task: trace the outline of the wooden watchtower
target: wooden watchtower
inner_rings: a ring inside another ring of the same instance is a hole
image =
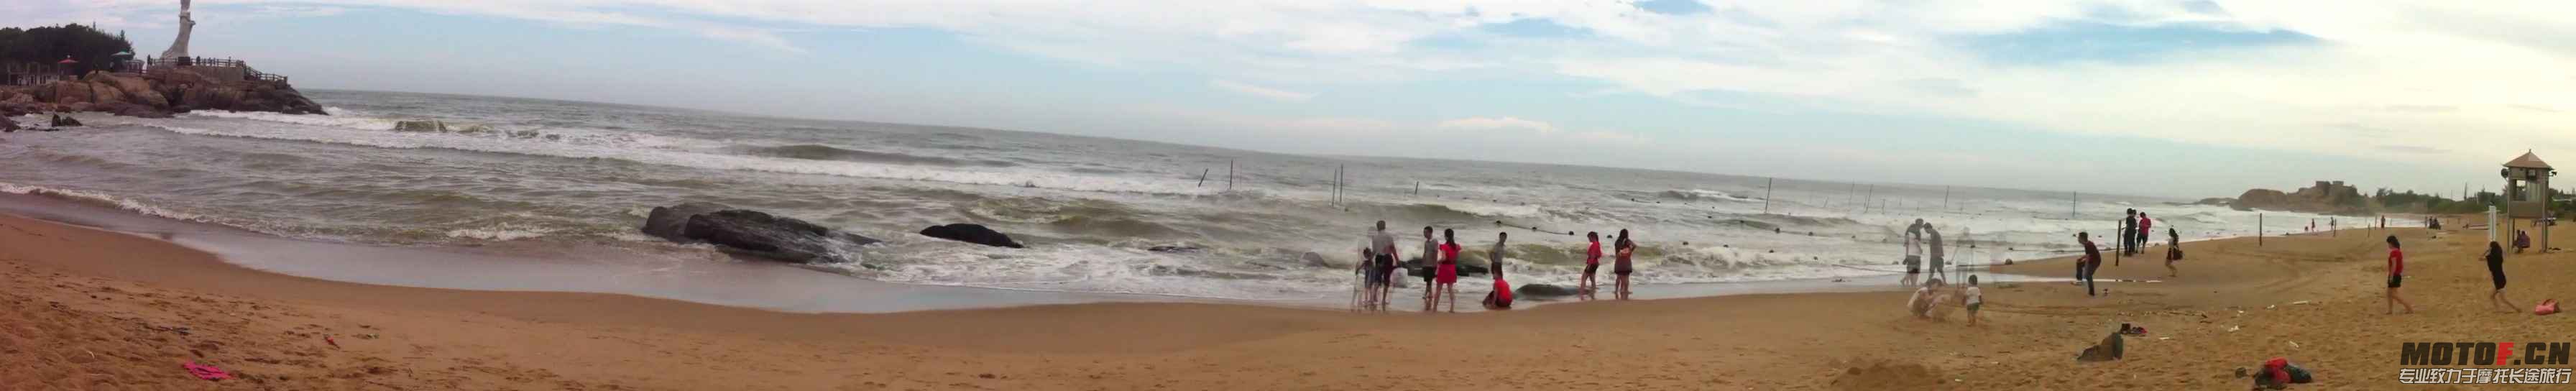
[[[2548,180],[2556,174],[2554,169],[2534,154],[2528,152],[2504,164],[2500,174],[2506,180],[2504,210],[2507,217],[2507,229],[2521,225],[2512,223],[2517,219],[2533,219],[2536,239],[2534,245],[2545,253],[2549,248],[2550,227],[2555,224],[2554,213],[2549,209],[2553,194]]]

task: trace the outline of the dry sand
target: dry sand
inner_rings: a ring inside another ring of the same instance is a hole
[[[1905,292],[1789,294],[1562,304],[1500,313],[1365,315],[1323,310],[1213,304],[1091,304],[867,315],[785,313],[603,294],[465,291],[365,285],[293,277],[247,269],[147,237],[0,215],[0,370],[0,390],[278,389],[283,390],[606,389],[610,390],[1447,389],[2244,389],[2231,370],[2274,356],[2289,357],[2316,372],[2322,382],[2299,389],[2447,389],[2395,384],[2398,343],[2406,341],[2568,341],[2571,318],[2496,313],[2484,304],[2488,283],[2474,247],[2483,231],[2390,230],[2411,244],[2407,293],[2418,305],[2416,315],[2383,315],[2381,233],[2353,229],[2339,236],[2193,242],[2181,278],[2164,278],[2159,262],[2127,262],[2101,270],[2105,278],[2168,280],[2161,283],[2111,283],[2104,298],[2063,283],[1988,284],[1984,322],[1971,328],[1952,307],[1946,320],[1920,320],[1901,314]],[[2527,306],[2544,297],[2576,297],[2576,254],[2513,257],[2513,296]],[[2125,361],[2078,364],[2071,357],[2123,321],[2149,327],[2150,337],[2131,340]],[[217,382],[198,380],[180,370],[189,361],[224,367],[241,378]],[[2061,260],[2006,266],[2005,271],[2063,277],[2072,267]]]

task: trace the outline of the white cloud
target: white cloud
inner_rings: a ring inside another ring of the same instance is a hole
[[[1436,127],[1455,129],[1480,129],[1484,130],[1499,129],[1524,129],[1534,131],[1542,134],[1553,133],[1557,131],[1557,126],[1544,122],[1523,119],[1508,117],[1473,117],[1447,120],[1438,123]]]
[[[1227,80],[1211,80],[1210,86],[1226,91],[1256,97],[1286,102],[1305,102],[1314,97],[1315,93],[1296,92],[1260,86]]]

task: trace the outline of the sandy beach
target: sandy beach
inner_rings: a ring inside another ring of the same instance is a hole
[[[2390,230],[2411,245],[2407,293],[2419,305],[2414,315],[2385,315],[2379,297],[2383,263],[2378,231],[2190,243],[2181,278],[2164,278],[2161,265],[2133,258],[2102,269],[2103,277],[2163,283],[2107,283],[2108,295],[2094,298],[2063,282],[1989,283],[1983,323],[1969,327],[1955,307],[1940,321],[1903,315],[1904,292],[1810,293],[1559,304],[1499,313],[1366,315],[1324,310],[1221,304],[1087,304],[876,314],[797,314],[605,294],[443,290],[333,282],[249,270],[154,238],[11,216],[0,218],[0,309],[0,366],[0,389],[296,389],[931,390],[954,389],[1775,389],[2242,389],[2232,370],[2283,355],[2318,373],[2313,389],[2443,389],[2396,384],[2397,344],[2404,341],[2547,341],[2562,337],[2569,318],[2497,313],[2484,305],[2487,282],[2473,246],[2483,231]],[[2526,306],[2542,298],[2571,296],[2571,257],[2562,254],[2512,257],[2512,296]],[[2078,364],[2074,354],[2123,322],[2149,327],[2150,336],[2130,339],[2126,361]],[[2072,268],[2061,259],[2004,266],[1995,271],[2061,277]],[[239,378],[218,382],[194,379],[180,368],[187,361],[220,366]]]

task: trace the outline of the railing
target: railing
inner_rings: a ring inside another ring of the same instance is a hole
[[[140,69],[147,73],[171,70],[183,67],[225,68],[239,69],[244,80],[251,80],[277,82],[285,82],[290,79],[285,76],[260,72],[248,66],[246,62],[237,59],[221,58],[190,57],[177,59],[169,58],[154,58],[140,61],[144,66]]]

